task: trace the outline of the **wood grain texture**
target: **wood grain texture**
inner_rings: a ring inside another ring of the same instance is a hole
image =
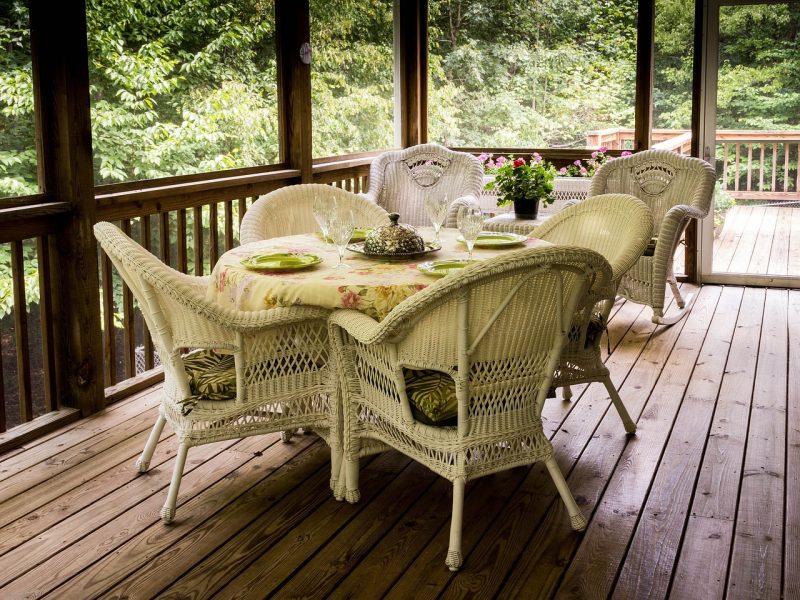
[[[800,597],[800,503],[796,502],[800,495],[800,374],[797,368],[788,368],[786,450],[785,536],[785,548],[783,586],[785,598]],[[797,366],[800,362],[800,291],[794,290],[788,292],[788,364]]]

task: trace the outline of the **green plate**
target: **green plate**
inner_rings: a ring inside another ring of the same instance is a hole
[[[424,262],[417,265],[417,269],[425,274],[438,277],[442,277],[454,272],[456,272],[465,267],[479,261],[464,259],[453,259],[451,260],[441,260]]]
[[[499,232],[481,231],[478,236],[475,243],[475,247],[497,247],[518,245],[526,241],[529,238],[525,235],[511,233]],[[465,243],[464,236],[460,235],[456,238],[458,242]]]
[[[247,269],[259,271],[279,271],[303,269],[318,264],[322,262],[322,258],[312,254],[290,253],[269,253],[271,254],[254,255],[242,260],[241,263]]]
[[[349,241],[350,243],[355,242],[364,241],[369,233],[374,229],[372,228],[356,227],[353,231],[352,235]],[[321,233],[317,232],[318,237],[322,238],[323,237]],[[327,238],[328,241],[331,241],[330,238]]]

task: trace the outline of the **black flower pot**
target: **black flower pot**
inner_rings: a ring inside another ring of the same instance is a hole
[[[528,219],[533,220],[537,219],[539,204],[539,198],[531,199],[526,198],[524,199],[517,199],[513,200],[515,217],[518,219]]]

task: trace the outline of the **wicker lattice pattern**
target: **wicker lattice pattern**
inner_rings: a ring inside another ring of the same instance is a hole
[[[358,195],[336,187],[320,184],[300,184],[281,188],[260,197],[247,211],[242,221],[240,229],[240,240],[242,244],[272,238],[314,232],[320,229],[314,219],[312,209],[315,196],[319,195],[328,200],[336,200],[337,205],[348,208],[353,212],[355,227],[374,227],[379,225],[388,224],[388,213],[380,207]]]
[[[597,331],[590,338],[593,316],[596,324],[606,322],[621,278],[639,258],[646,247],[651,236],[653,221],[650,209],[641,201],[627,194],[608,194],[593,197],[565,209],[534,230],[533,235],[555,244],[578,245],[598,252],[608,260],[612,270],[612,276],[606,289],[595,289],[595,297],[587,297],[587,303],[579,307],[568,342],[560,358],[553,380],[553,387],[564,387],[564,396],[569,399],[571,385],[596,381],[604,383],[624,423],[627,432],[635,432],[635,425],[628,414],[610,377],[609,372],[602,360],[600,348],[601,335]]]
[[[654,223],[653,234],[657,239],[654,255],[641,257],[621,279],[619,294],[635,302],[650,305],[653,310],[653,322],[662,324],[666,285],[668,282],[679,307],[683,308],[685,304],[678,290],[673,270],[674,255],[689,219],[703,219],[710,210],[716,175],[713,167],[701,159],[683,156],[664,150],[649,150],[607,162],[599,168],[592,180],[589,197],[609,193],[626,193],[637,197],[646,203],[653,213]]]
[[[560,353],[567,340],[574,314],[610,284],[611,270],[606,260],[591,250],[563,247],[518,250],[477,264],[441,280],[399,304],[381,323],[353,310],[336,311],[329,322],[336,363],[342,377],[341,394],[334,410],[342,412],[344,482],[340,476],[336,498],[358,499],[358,458],[391,447],[403,452],[454,483],[454,498],[448,566],[456,570],[460,565],[460,540],[464,482],[515,466],[545,461],[572,516],[581,514],[556,465],[551,444],[542,431],[541,410]],[[405,389],[403,368],[434,369],[448,373],[455,381],[458,400],[458,426],[430,427],[414,420]]]
[[[455,227],[458,206],[468,202],[477,203],[483,186],[483,166],[477,158],[469,154],[452,151],[440,145],[431,143],[414,146],[403,150],[386,152],[375,159],[370,167],[369,188],[364,197],[389,211],[401,214],[401,222],[417,226],[431,225],[424,207],[425,193],[446,194],[452,204],[445,222],[445,227]]]
[[[160,414],[138,464],[139,471],[146,471],[165,422],[169,422],[178,438],[179,448],[171,485],[162,514],[163,521],[169,522],[174,516],[178,490],[188,450],[192,446],[270,432],[292,431],[300,427],[311,427],[333,446],[333,454],[340,457],[338,428],[330,419],[330,399],[334,396],[335,380],[329,368],[329,347],[326,320],[329,312],[320,308],[298,307],[246,312],[232,311],[205,301],[208,279],[183,275],[165,265],[110,223],[100,222],[94,228],[97,239],[137,299],[163,365],[165,376]],[[184,416],[179,401],[191,394],[181,355],[192,348],[210,348],[233,354],[237,374],[236,399],[226,401],[200,401]]]

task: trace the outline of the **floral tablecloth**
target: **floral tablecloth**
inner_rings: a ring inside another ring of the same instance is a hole
[[[417,264],[428,260],[467,259],[466,245],[456,241],[458,230],[444,228],[441,232],[442,250],[417,259],[400,262],[382,262],[366,258],[356,253],[345,251],[345,261],[350,269],[335,269],[339,257],[335,248],[312,233],[265,240],[244,245],[226,252],[220,259],[213,270],[207,297],[229,308],[241,310],[257,310],[279,306],[310,305],[332,309],[349,308],[361,311],[379,320],[406,298],[438,280],[417,270]],[[251,256],[272,252],[288,252],[309,253],[322,257],[322,264],[295,271],[269,272],[255,272],[242,266],[240,261]],[[544,241],[530,237],[524,244],[499,248],[475,248],[472,258],[480,260],[526,246],[533,247],[550,245]],[[429,228],[417,228],[425,240],[433,240],[433,230]]]

